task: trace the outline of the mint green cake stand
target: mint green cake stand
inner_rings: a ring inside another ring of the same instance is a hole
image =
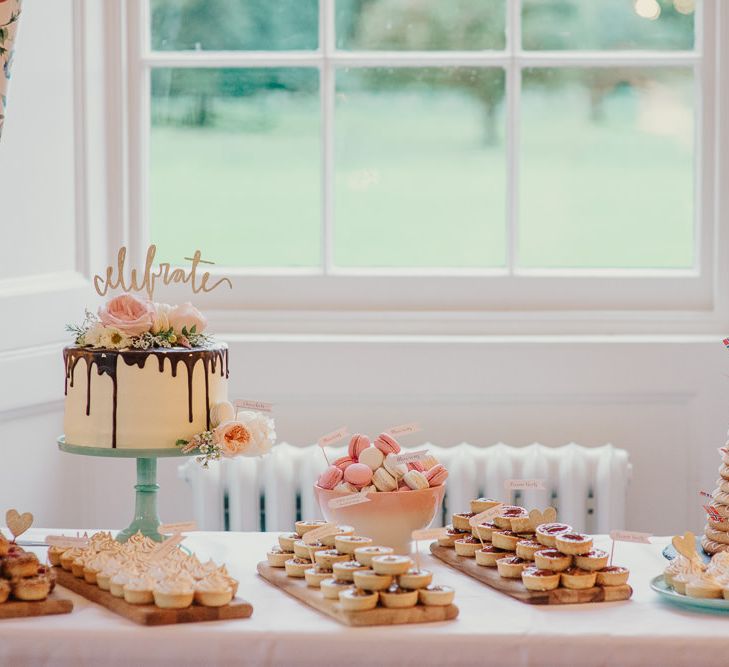
[[[135,486],[136,495],[134,519],[129,526],[118,534],[116,538],[119,542],[125,542],[133,535],[139,532],[157,541],[162,541],[166,538],[158,532],[160,521],[158,513],[157,498],[159,487],[157,483],[157,458],[192,456],[197,452],[186,454],[177,449],[121,449],[80,446],[67,443],[62,435],[57,441],[59,449],[64,452],[78,455],[114,458],[136,458],[137,482]]]

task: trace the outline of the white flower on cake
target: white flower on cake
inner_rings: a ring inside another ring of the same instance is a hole
[[[88,330],[84,335],[84,344],[93,348],[116,349],[122,349],[130,347],[133,339],[115,327],[108,327],[98,323]]]
[[[151,333],[156,334],[169,330],[171,326],[169,320],[169,313],[174,308],[170,304],[162,303],[154,303],[153,305],[154,313],[153,311]]]

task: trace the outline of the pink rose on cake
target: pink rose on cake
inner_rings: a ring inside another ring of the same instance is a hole
[[[173,329],[174,333],[178,335],[183,335],[183,327],[187,333],[195,333],[199,334],[203,332],[207,326],[207,321],[200,311],[189,302],[185,302],[169,310],[166,315],[169,324]]]
[[[142,301],[130,294],[123,294],[112,299],[104,306],[100,307],[98,313],[100,322],[107,327],[111,327],[129,336],[137,336],[149,331],[152,326],[152,320],[153,308],[151,304]]]

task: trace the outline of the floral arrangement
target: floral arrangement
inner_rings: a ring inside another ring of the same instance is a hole
[[[75,344],[84,347],[99,348],[116,350],[123,349],[141,349],[182,347],[187,348],[204,346],[212,341],[205,331],[208,320],[189,302],[175,306],[163,303],[144,302],[131,294],[126,293],[112,299],[94,314],[87,310],[84,321],[79,325],[70,325],[66,328],[75,335]]]
[[[196,461],[204,468],[208,468],[210,463],[225,458],[234,458],[240,456],[260,456],[268,453],[275,442],[276,437],[274,420],[259,412],[245,411],[236,416],[232,404],[225,402],[216,405],[211,411],[211,422],[214,428],[195,435],[189,440],[179,439],[176,444],[185,453],[197,452]]]

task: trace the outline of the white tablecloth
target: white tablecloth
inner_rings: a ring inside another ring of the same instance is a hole
[[[240,595],[252,603],[255,611],[250,619],[147,628],[135,624],[64,589],[59,589],[75,601],[72,614],[0,621],[0,665],[52,664],[56,665],[247,664],[339,666],[368,665],[529,665],[720,665],[729,663],[729,617],[682,610],[660,600],[649,588],[649,580],[661,571],[665,563],[660,552],[669,539],[655,537],[653,545],[617,544],[614,562],[630,567],[634,597],[626,602],[547,607],[522,604],[446,566],[428,553],[421,556],[421,565],[434,571],[435,581],[455,587],[460,616],[453,622],[350,629],[322,615],[267,583],[256,574],[256,563],[264,558],[267,547],[276,542],[276,533],[194,533],[185,543],[201,557],[226,562],[233,575],[240,580]],[[38,539],[53,531],[34,529],[23,538]],[[606,548],[609,540],[598,537],[595,545]]]

